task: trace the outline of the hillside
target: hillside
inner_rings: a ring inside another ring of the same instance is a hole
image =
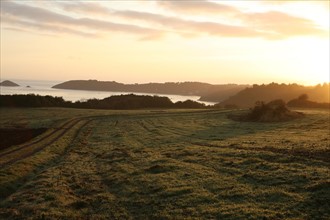
[[[281,99],[287,102],[303,94],[307,94],[310,100],[317,102],[329,102],[329,88],[330,84],[326,84],[314,86],[305,86],[294,84],[282,84],[272,83],[267,85],[253,85],[253,87],[244,89],[233,96],[224,101],[219,103],[220,106],[231,105],[236,105],[240,107],[252,107],[258,101],[269,102],[276,99]]]
[[[206,83],[194,82],[182,82],[174,83],[176,82],[158,83],[134,84],[125,84],[112,81],[83,80],[71,80],[54,86],[51,88],[77,90],[98,91],[126,92],[152,93],[163,94],[185,95],[198,96],[203,96],[203,101],[216,101],[223,100],[235,94],[239,91],[247,87],[247,85],[227,84],[219,85],[215,85]],[[216,93],[217,97],[210,96],[208,95]]]
[[[218,102],[224,101],[226,99],[236,94],[246,88],[250,86],[248,85],[243,85],[241,86],[236,86],[224,88],[218,91],[206,94],[206,95],[201,96],[200,101]]]
[[[11,81],[7,80],[6,80],[2,82],[1,81],[0,86],[12,87],[16,87],[19,86],[19,85]]]
[[[280,123],[237,122],[227,118],[228,110],[174,110],[154,111],[146,110],[126,111],[92,110],[60,108],[36,108],[12,109],[0,108],[0,129],[4,128],[16,137],[17,128],[33,129],[48,128],[46,131],[27,143],[0,150],[0,219],[223,219],[227,220],[246,219],[283,219],[287,220],[308,219],[330,219],[329,199],[330,195],[329,173],[330,169],[329,130],[329,110],[304,110],[306,117],[297,120]],[[240,113],[245,111],[236,111],[232,113]]]
[[[308,100],[308,96],[306,94],[302,94],[302,95],[295,99],[289,101],[287,104],[290,107],[307,108],[325,108],[330,109],[330,102],[324,103],[315,102]]]

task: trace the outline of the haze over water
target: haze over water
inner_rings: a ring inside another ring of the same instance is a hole
[[[102,99],[111,96],[115,95],[128,94],[132,94],[133,92],[120,92],[98,91],[89,91],[77,90],[55,89],[51,87],[62,82],[58,81],[52,81],[30,80],[11,80],[21,86],[17,87],[8,87],[0,86],[0,95],[26,94],[49,95],[54,96],[63,97],[64,100],[76,102],[74,101],[81,101],[89,99]],[[190,100],[197,101],[201,97],[197,96],[186,96],[176,95],[160,94],[140,93],[136,93],[135,91],[134,94],[145,95],[150,95],[165,96],[169,98],[172,102],[183,101],[190,99]],[[198,101],[209,105],[216,104],[213,102],[206,102]]]

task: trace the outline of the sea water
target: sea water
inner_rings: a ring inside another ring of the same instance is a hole
[[[51,87],[63,82],[59,81],[52,81],[30,80],[10,80],[15,83],[21,86],[15,87],[10,87],[0,86],[0,95],[27,94],[33,94],[45,96],[46,95],[61,97],[67,101],[84,101],[90,99],[102,99],[110,96],[117,95],[128,94],[145,95],[149,95],[166,96],[173,102],[189,100],[197,101],[203,103],[207,105],[212,105],[216,103],[212,102],[204,102],[198,101],[199,96],[184,96],[180,95],[158,94],[150,93],[122,92],[100,91],[91,91],[77,90],[59,89],[55,89]],[[4,79],[0,80],[4,82]]]

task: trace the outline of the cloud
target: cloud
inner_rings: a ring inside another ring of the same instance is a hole
[[[307,19],[294,16],[281,12],[273,11],[261,13],[248,13],[241,11],[237,8],[222,4],[206,1],[168,1],[158,1],[158,5],[167,9],[173,10],[174,12],[197,13],[206,15],[210,13],[228,16],[226,18],[240,21],[243,27],[231,27],[230,25],[226,25],[221,28],[221,25],[216,25],[215,23],[209,22],[203,25],[198,23],[195,24],[203,30],[218,34],[223,30],[230,35],[235,32],[238,34],[243,33],[242,37],[246,36],[249,37],[255,34],[257,38],[262,33],[265,38],[274,39],[280,39],[298,36],[314,35],[321,36],[328,36],[328,31],[322,29],[312,21]],[[265,1],[263,2],[274,4],[284,4],[292,1]],[[325,3],[322,1],[314,1],[318,4],[329,5],[329,2]],[[205,26],[210,27],[204,30]]]
[[[6,16],[8,17],[1,17],[1,21],[8,24],[17,26],[25,28],[30,28],[43,31],[47,31],[52,33],[56,33],[60,32],[61,33],[78,35],[84,37],[93,37],[91,38],[99,37],[99,35],[92,33],[90,33],[73,29],[66,27],[62,27],[54,25],[44,24],[21,20],[17,19],[14,17]],[[16,29],[12,27],[11,27],[11,29]]]
[[[169,16],[167,16],[146,12],[130,11],[117,11],[112,14],[129,19],[139,20],[160,25],[166,28],[170,28],[170,30],[183,36],[187,34],[207,34],[216,36],[237,37],[261,37],[265,34],[245,27],[229,25],[213,22],[202,22],[198,21],[186,20],[180,18]]]
[[[284,38],[287,37],[300,36],[313,35],[317,35],[321,36],[327,34],[327,31],[320,29],[315,23],[310,20],[303,18],[292,16],[288,14],[280,12],[274,11],[259,13],[243,13],[237,16],[248,25],[257,29],[276,33]]]
[[[239,12],[240,11],[236,8],[228,5],[216,3],[201,0],[199,1],[176,1],[160,0],[162,1],[157,1],[158,5],[167,9],[183,13],[202,14],[200,13],[207,14],[235,14]]]
[[[279,5],[290,4],[308,3],[310,4],[323,6],[328,8],[330,5],[330,1],[326,0],[321,0],[305,1],[300,1],[284,0],[272,0],[270,1],[260,1],[261,4],[275,5]]]
[[[218,36],[237,37],[251,37],[262,36],[262,34],[257,31],[244,27],[229,25],[213,22],[201,22],[181,19],[177,17],[169,16],[158,14],[128,10],[122,11],[110,9],[99,4],[91,3],[79,2],[77,3],[64,3],[58,4],[59,7],[67,11],[74,12],[92,14],[94,13],[107,15],[109,16],[114,15],[131,20],[138,20],[153,24],[157,24],[171,33],[177,33],[184,37],[187,36],[206,34]],[[187,10],[197,12],[203,11],[203,12],[207,11],[211,13],[217,13],[221,12],[234,14],[240,12],[235,8],[230,6],[204,1],[159,1],[158,4],[169,7],[175,7],[181,10]],[[143,38],[144,40],[161,38],[164,34],[154,33]],[[87,18],[82,19],[86,24],[90,24],[94,27],[98,27],[101,21],[96,23]],[[105,28],[105,24],[100,26]],[[138,29],[133,31],[139,31]]]
[[[258,13],[248,13],[240,11],[234,7],[206,1],[161,1],[156,3],[164,7],[179,11],[191,12],[222,13],[226,16],[226,23],[217,22],[213,20],[201,21],[190,19],[147,12],[128,10],[118,10],[110,9],[94,2],[90,3],[82,2],[69,3],[57,2],[56,4],[61,8],[67,11],[78,13],[81,17],[77,18],[72,15],[58,13],[47,9],[24,4],[19,4],[7,1],[1,4],[2,22],[13,25],[55,33],[60,33],[73,34],[86,37],[99,37],[113,32],[117,32],[136,35],[142,40],[156,40],[166,36],[167,33],[177,34],[183,37],[199,36],[204,34],[217,37],[257,38],[256,37],[275,40],[298,36],[324,36],[328,37],[328,31],[321,29],[314,23],[308,19],[297,17],[281,12],[274,11]],[[106,14],[108,19],[96,19],[90,16],[86,18],[85,14]],[[113,22],[108,20],[115,17],[122,19],[122,23]],[[232,25],[230,20],[239,21],[240,25]]]
[[[4,26],[6,27],[1,27],[1,29],[6,30],[18,32],[22,32],[27,33],[37,34],[43,36],[54,37],[54,35],[50,34],[42,34],[31,31],[25,29],[14,27],[10,27]]]
[[[56,4],[66,11],[74,12],[79,13],[97,14],[100,15],[107,15],[112,12],[111,11],[111,10],[98,3],[94,2],[88,2],[90,3],[82,2],[72,2],[66,3],[68,2],[62,3],[64,2]]]
[[[88,18],[76,18],[50,11],[46,9],[30,6],[23,4],[19,4],[12,2],[3,2],[1,10],[3,22],[44,30],[61,33],[69,33],[84,36],[95,36],[99,35],[98,32],[119,32],[139,35],[143,38],[150,36],[161,35],[162,31],[130,24],[124,24]]]
[[[307,19],[291,16],[287,14],[279,12],[253,13],[244,13],[236,14],[235,18],[240,20],[244,25],[238,26],[219,23],[218,22],[185,20],[177,17],[169,16],[145,12],[132,11],[126,10],[128,11],[117,11],[112,14],[131,20],[140,20],[162,26],[184,36],[187,34],[207,34],[213,36],[236,37],[261,37],[267,39],[281,39],[295,36],[316,35],[327,35],[326,31],[318,28],[313,22]]]

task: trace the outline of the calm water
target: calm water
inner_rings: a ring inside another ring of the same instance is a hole
[[[51,88],[51,87],[64,81],[42,81],[34,80],[36,81],[28,80],[10,80],[20,85],[19,87],[6,87],[0,86],[0,95],[25,94],[29,94],[48,95],[62,97],[66,100],[71,101],[82,101],[95,98],[98,99],[102,99],[113,95],[130,94],[133,92],[116,92],[94,91],[73,90],[59,89],[55,89]],[[190,99],[190,100],[197,101],[201,97],[197,96],[192,96],[170,95],[159,94],[141,93],[135,93],[133,94],[146,95],[151,95],[166,96],[170,98],[172,102],[183,101]],[[209,105],[216,104],[211,102],[198,102],[203,103]]]

